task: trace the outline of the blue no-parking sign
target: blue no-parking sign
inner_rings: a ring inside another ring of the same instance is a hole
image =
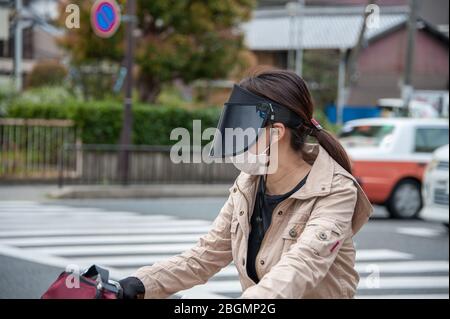
[[[108,38],[114,35],[120,25],[121,19],[121,14],[119,6],[115,0],[97,0],[94,4],[91,10],[91,21],[92,27],[95,33],[99,36],[103,38]]]

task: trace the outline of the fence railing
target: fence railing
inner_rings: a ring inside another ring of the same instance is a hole
[[[58,163],[60,151],[64,144],[76,144],[76,130],[73,122],[69,120],[22,119],[18,119],[0,118],[0,181],[5,182],[5,181],[36,180],[42,181],[55,180],[58,176]]]
[[[61,186],[67,184],[125,184],[188,183],[231,183],[238,174],[237,170],[232,164],[218,163],[175,163],[170,159],[170,146],[126,145],[102,145],[82,144],[77,138],[77,133],[73,122],[69,120],[18,119],[4,119],[0,120],[0,183],[21,182],[57,182]],[[191,157],[199,157],[199,152],[192,152]],[[126,161],[124,166],[124,157]]]
[[[239,171],[230,163],[174,163],[170,157],[170,146],[122,145],[103,145],[81,144],[73,144],[63,146],[60,156],[59,165],[59,186],[70,184],[124,184],[123,176],[120,167],[120,154],[126,152],[128,159],[126,184],[154,184],[159,183],[163,184],[202,183],[231,183],[236,177]],[[193,157],[200,154],[191,153]]]

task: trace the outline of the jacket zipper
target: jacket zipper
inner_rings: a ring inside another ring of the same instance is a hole
[[[256,198],[256,196],[254,196],[251,208],[249,204],[250,202],[245,194],[240,188],[238,184],[236,183],[237,188],[244,198],[246,202],[248,210],[248,229],[249,231],[245,234],[245,238],[247,247],[247,251],[245,257],[244,257],[247,261],[244,266],[244,270],[243,270],[246,277],[252,282],[256,284],[248,275],[247,270],[247,264],[248,262],[247,258],[248,248],[248,244],[250,229],[250,224],[251,214],[253,214],[254,206],[253,208]],[[252,212],[250,215],[250,210],[252,210]],[[259,185],[256,185],[256,190],[258,186]]]
[[[253,213],[254,205],[256,198],[256,196],[255,195],[252,202],[252,206],[249,205],[250,202],[245,194],[240,188],[238,184],[236,183],[237,188],[239,191],[243,196],[245,198],[248,210],[248,216],[247,220],[250,226],[250,220]],[[258,183],[256,186],[257,189],[258,185]],[[251,215],[250,213],[251,210]]]
[[[259,254],[260,256],[262,249],[263,251],[264,244],[266,240],[269,236],[268,236],[273,224],[274,219],[274,215],[281,207],[281,206],[286,203],[281,202],[283,203],[279,203],[274,209],[272,213],[272,218],[269,227],[265,233],[258,252],[256,258],[255,267],[256,273],[259,279],[261,278],[260,274],[259,267],[260,264],[258,262],[259,258]],[[290,198],[286,199],[289,200],[289,199]]]

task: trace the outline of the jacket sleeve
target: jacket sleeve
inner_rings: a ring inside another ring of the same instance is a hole
[[[304,230],[297,240],[281,258],[279,262],[262,278],[258,284],[247,289],[240,298],[293,298],[298,299],[303,297],[305,293],[312,290],[323,280],[334,261],[342,244],[352,233],[351,229],[352,219],[357,198],[357,190],[351,179],[337,174],[332,183],[331,193],[327,196],[318,199]]]
[[[231,234],[230,232],[233,207],[231,195],[214,221],[212,227],[208,233],[200,238],[197,244],[192,248],[178,255],[152,265],[143,267],[137,270],[132,276],[137,278],[145,285],[145,298],[165,298],[179,291],[191,288],[196,285],[205,283],[212,276],[232,261],[231,240]]]

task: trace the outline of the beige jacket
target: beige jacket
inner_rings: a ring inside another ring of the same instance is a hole
[[[256,177],[241,173],[231,188],[229,197],[208,233],[200,238],[199,242],[192,248],[179,255],[140,269],[133,275],[142,281],[146,289],[145,298],[164,298],[179,291],[204,283],[221,269],[233,261],[238,271],[243,292],[242,298],[353,298],[359,281],[359,276],[355,269],[355,250],[352,238],[368,220],[373,209],[365,194],[352,175],[344,169],[318,144],[306,144],[303,151],[305,160],[312,164],[312,169],[304,186],[275,208],[271,224],[260,247],[256,262],[256,270],[260,281],[257,285],[246,273],[247,244],[250,230],[250,220],[253,209],[257,183]]]

